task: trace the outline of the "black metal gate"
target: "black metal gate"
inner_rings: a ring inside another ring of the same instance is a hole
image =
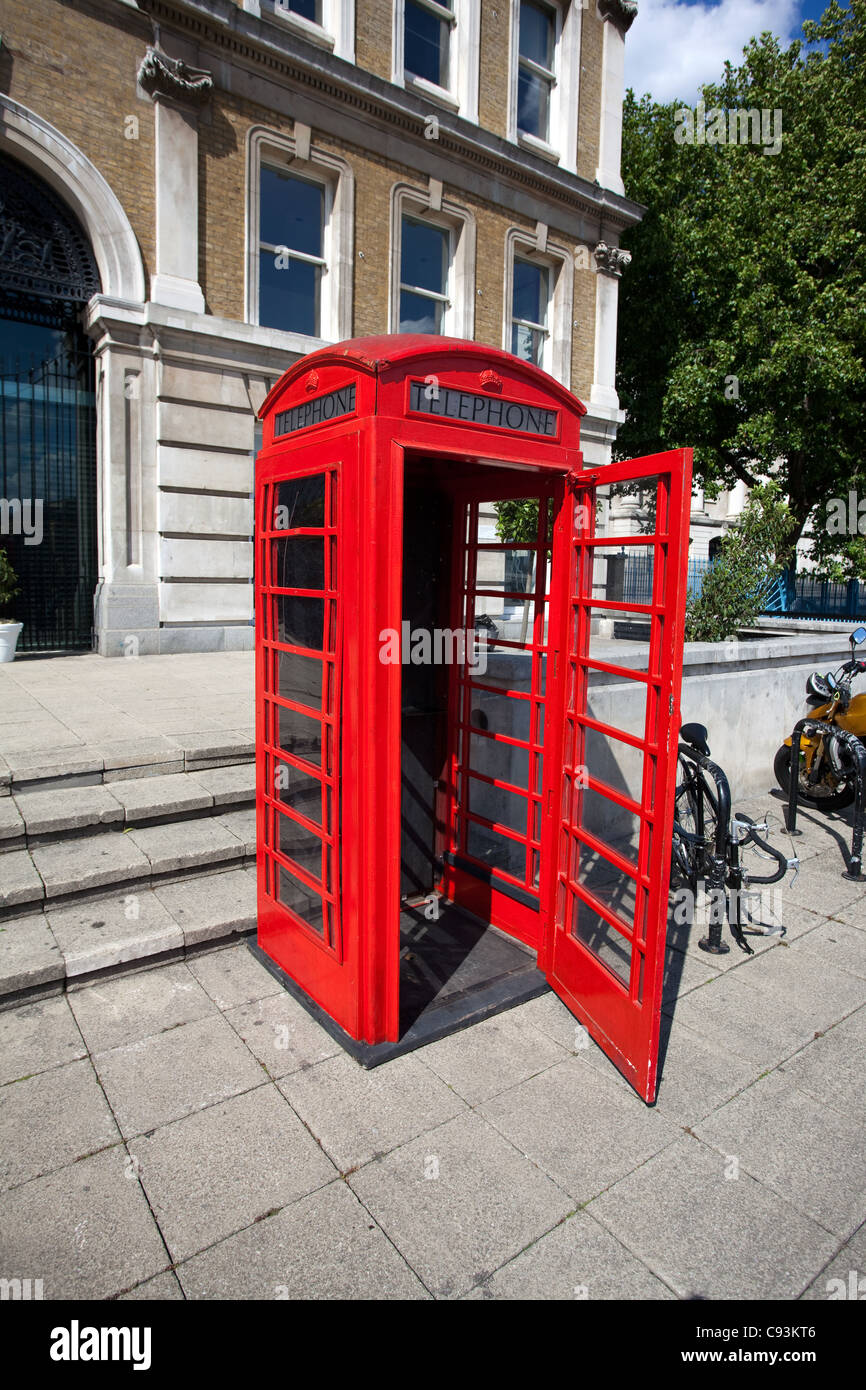
[[[0,544],[17,576],[18,590],[6,614],[24,623],[19,649],[41,651],[88,648],[92,645],[93,601],[98,569],[96,523],[97,513],[96,420],[93,352],[80,327],[81,310],[101,285],[90,245],[70,209],[32,171],[5,156],[0,156]]]
[[[0,541],[17,576],[19,592],[12,604],[12,615],[24,624],[19,643],[20,650],[42,651],[92,647],[93,597],[97,577],[95,415],[93,359],[89,350],[67,340],[55,357],[0,377]]]

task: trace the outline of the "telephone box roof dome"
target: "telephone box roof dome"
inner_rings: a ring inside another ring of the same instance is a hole
[[[385,334],[350,339],[318,349],[294,362],[276,383],[264,402],[259,413],[262,418],[272,409],[277,399],[298,376],[321,366],[345,364],[374,376],[413,361],[452,355],[482,359],[486,367],[499,367],[512,375],[518,373],[546,393],[557,397],[566,407],[582,416],[587,409],[574,394],[543,370],[498,348],[479,342],[433,334]]]

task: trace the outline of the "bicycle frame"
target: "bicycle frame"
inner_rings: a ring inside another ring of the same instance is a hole
[[[866,748],[857,736],[824,721],[817,721],[808,716],[798,721],[792,732],[787,817],[787,828],[790,835],[797,835],[796,823],[799,791],[799,775],[801,740],[802,736],[821,738],[825,740],[836,739],[847,748],[854,761],[856,784],[851,852],[848,869],[843,876],[855,880],[861,878],[862,866],[862,849],[866,816]]]

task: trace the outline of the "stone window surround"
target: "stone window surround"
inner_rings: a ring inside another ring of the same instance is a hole
[[[337,57],[350,62],[355,62],[355,0],[322,0],[322,25],[311,23],[302,16],[294,13],[280,0],[273,0],[272,6],[263,7],[260,0],[242,0],[242,9],[256,17],[279,24],[306,40],[333,53]]]
[[[572,328],[574,269],[573,254],[567,247],[547,240],[547,228],[539,226],[534,234],[526,229],[510,228],[505,237],[505,265],[503,311],[503,349],[511,352],[513,270],[515,255],[552,270],[549,315],[549,333],[542,368],[570,390],[572,358]]]
[[[353,239],[354,179],[352,167],[347,161],[325,152],[312,143],[309,129],[296,124],[295,133],[289,136],[262,126],[251,127],[247,139],[247,183],[246,234],[247,266],[244,313],[246,322],[258,325],[259,262],[260,170],[263,161],[291,172],[297,165],[297,174],[320,183],[326,188],[324,250],[326,268],[321,281],[321,338],[309,340],[311,347],[352,337]]]
[[[394,0],[392,20],[392,82],[397,86],[403,88],[446,108],[474,123],[479,120],[480,12],[480,0],[454,0],[454,21],[451,34],[451,82],[447,90],[404,71],[404,40],[405,0]]]
[[[406,214],[448,229],[452,234],[452,249],[448,285],[450,304],[443,318],[443,335],[469,339],[474,337],[475,261],[476,227],[474,215],[468,210],[442,197],[441,186],[431,180],[431,186],[426,189],[403,183],[394,184],[391,193],[390,241],[390,287],[388,320],[390,332],[399,332],[402,218]]]
[[[554,63],[556,79],[551,95],[550,142],[519,131],[517,125],[520,0],[510,0],[509,84],[508,97],[507,139],[571,172],[576,172],[578,125],[582,0],[543,0],[557,15]]]

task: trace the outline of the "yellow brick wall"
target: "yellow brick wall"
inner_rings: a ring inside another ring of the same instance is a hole
[[[507,132],[507,119],[509,76],[510,0],[482,0],[481,13],[479,93],[479,122],[481,126],[504,138]]]
[[[599,155],[599,132],[601,103],[602,49],[604,21],[596,14],[594,3],[591,8],[582,10],[580,93],[579,97],[577,173],[591,182],[595,179]]]
[[[390,82],[392,70],[392,22],[393,0],[356,0],[356,65]]]
[[[123,206],[141,246],[146,270],[152,269],[154,253],[154,127],[152,103],[136,96],[137,69],[144,55],[151,25],[146,18],[120,6],[91,6],[81,0],[74,7],[51,0],[0,0],[0,30],[3,36],[1,69],[5,93],[52,124],[87,156],[107,180]],[[138,139],[125,138],[125,116],[137,117]]]

